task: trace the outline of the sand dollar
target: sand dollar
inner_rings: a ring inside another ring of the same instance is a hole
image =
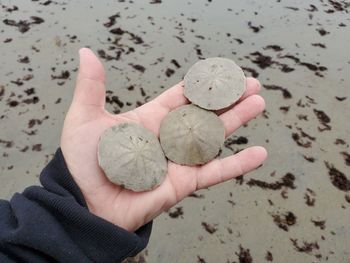
[[[214,110],[222,109],[231,105],[239,99],[243,94],[245,90],[245,76],[242,70],[234,61],[224,58],[215,57],[217,58],[209,58],[199,61],[192,66],[184,77],[184,95],[193,103],[205,109]]]
[[[158,140],[155,135],[148,130],[141,126],[133,123],[124,123],[111,127],[105,131],[100,138],[98,149],[98,161],[100,166],[111,181],[126,188],[137,192],[141,191],[150,190],[161,184],[165,177],[167,172],[167,161]]]
[[[225,133],[223,123],[215,113],[202,109],[194,105],[185,105],[169,113],[163,120],[160,127],[160,141],[164,152],[168,159],[178,164],[193,165],[203,164],[215,158],[219,152],[224,142],[224,137]]]

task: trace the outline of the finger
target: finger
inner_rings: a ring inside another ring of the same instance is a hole
[[[119,115],[120,116],[129,118],[134,120],[140,122],[143,126],[152,131],[157,135],[159,134],[159,130],[160,124],[163,118],[171,111],[190,102],[184,97],[183,92],[183,82],[178,83],[178,84],[167,90],[157,97],[151,101],[137,108],[132,111]]]
[[[161,94],[152,101],[149,103],[156,103],[158,104],[168,112],[169,112],[179,107],[188,103],[190,102],[187,99],[184,95],[184,86],[183,81],[182,81],[177,84],[171,88],[167,90]],[[142,106],[147,106],[148,103],[144,105]]]
[[[231,109],[236,105],[248,97],[252,95],[257,94],[259,93],[261,89],[261,85],[259,81],[259,80],[256,79],[251,77],[247,77],[249,78],[246,78],[246,89],[242,96],[237,102],[230,106],[220,110],[216,111],[215,112],[219,115],[224,114],[222,113],[226,112]]]
[[[100,107],[104,108],[105,102],[105,74],[103,66],[99,60],[91,50],[87,48],[83,48],[79,50],[80,60],[79,71],[78,73],[76,86],[74,94],[73,103],[78,106],[93,106]]]
[[[256,79],[251,77],[248,77],[246,80],[246,89],[242,96],[239,100],[238,102],[242,101],[246,98],[252,95],[257,94],[259,93],[261,89],[261,85],[259,81],[259,80]]]
[[[206,188],[211,186],[231,179],[236,177],[247,173],[255,169],[261,165],[265,161],[267,157],[267,152],[264,147],[257,146],[253,146],[242,151],[234,155],[227,157],[223,159],[216,159],[205,165],[201,167],[197,175],[197,190],[199,189]]]
[[[248,97],[242,101],[233,108],[226,112],[220,115],[220,118],[223,122],[225,129],[225,136],[228,136],[238,128],[242,125],[246,123],[260,114],[264,110],[265,106],[265,101],[261,96],[257,95],[253,95]]]

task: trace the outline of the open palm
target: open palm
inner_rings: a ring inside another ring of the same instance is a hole
[[[125,122],[135,122],[142,125],[159,136],[160,123],[167,113],[176,108],[187,103],[187,99],[183,95],[183,85],[180,83],[169,89],[155,99],[140,107],[126,113],[115,115],[111,114],[105,110],[105,74],[102,65],[90,49],[82,48],[80,52],[80,68],[73,100],[66,117],[61,139],[61,148],[69,170],[82,192],[91,212],[113,223],[130,231],[134,231],[193,192],[230,179],[255,169],[266,159],[267,154],[265,149],[257,146],[248,148],[232,156],[222,159],[216,159],[202,166],[194,167],[179,165],[168,160],[168,173],[163,183],[154,190],[136,193],[118,186],[109,181],[99,166],[97,159],[97,148],[99,139],[104,130],[114,125]],[[247,90],[238,104],[222,113],[221,111],[220,117],[224,124],[227,137],[242,125],[262,112],[264,108],[264,100],[256,94],[260,88],[259,82],[252,78],[247,78]]]

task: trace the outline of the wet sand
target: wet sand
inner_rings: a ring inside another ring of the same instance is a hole
[[[251,145],[263,145],[268,149],[269,159],[261,168],[241,178],[198,192],[155,220],[153,233],[147,250],[138,262],[333,262],[350,263],[350,158],[349,89],[350,55],[347,47],[350,40],[350,7],[348,1],[229,1],[105,1],[103,5],[80,0],[67,2],[43,1],[0,1],[0,73],[0,118],[1,122],[0,143],[0,198],[10,198],[13,193],[38,182],[38,176],[57,148],[63,120],[71,100],[78,63],[77,50],[84,45],[90,47],[100,56],[107,72],[107,106],[112,113],[125,112],[151,99],[181,79],[192,64],[201,58],[219,56],[233,59],[244,69],[247,75],[257,77],[263,85],[261,94],[266,99],[266,110],[263,115],[238,130],[226,143],[221,156],[225,156]]]

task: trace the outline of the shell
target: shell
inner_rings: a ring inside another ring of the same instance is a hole
[[[242,70],[234,61],[224,58],[215,57],[217,58],[209,58],[199,61],[192,66],[184,77],[184,94],[192,103],[197,105],[202,108],[210,110],[218,110],[230,106],[242,96],[245,90],[245,76]]]
[[[98,161],[100,166],[103,170],[108,178],[114,183],[136,192],[150,190],[161,184],[165,177],[167,172],[167,162],[159,142],[155,135],[148,130],[141,126],[133,123],[124,123],[119,125],[113,126],[105,131],[100,138],[98,149]]]
[[[194,165],[203,164],[215,158],[219,152],[224,142],[225,134],[223,123],[215,113],[202,109],[194,105],[185,105],[169,113],[163,120],[160,127],[160,142],[166,157],[175,163],[187,165]]]

